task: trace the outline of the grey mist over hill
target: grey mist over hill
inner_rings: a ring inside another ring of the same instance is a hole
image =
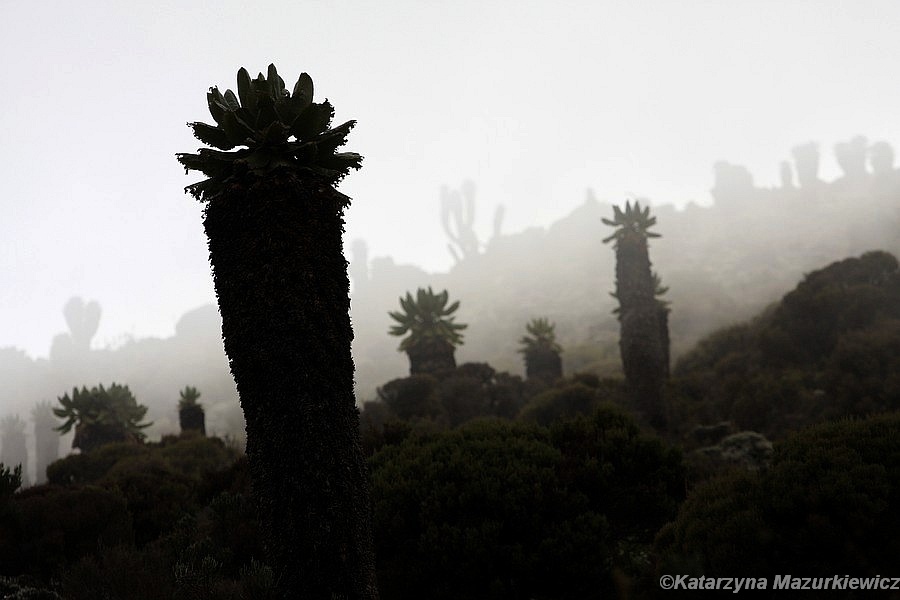
[[[619,325],[614,315],[614,251],[601,241],[612,232],[600,219],[612,217],[612,204],[587,191],[581,206],[548,227],[506,233],[491,198],[481,198],[474,183],[445,189],[443,212],[436,202],[433,223],[418,225],[446,237],[457,259],[447,272],[429,273],[414,265],[396,264],[391,257],[370,257],[364,240],[347,240],[349,267],[352,280],[352,314],[358,402],[374,399],[377,386],[408,373],[408,357],[397,350],[400,339],[388,335],[389,311],[399,309],[399,297],[422,286],[448,290],[451,300],[460,300],[457,321],[468,324],[456,362],[489,362],[497,371],[525,372],[518,346],[528,320],[544,316],[555,323],[566,372],[589,371],[602,375],[617,375],[621,369],[618,346]],[[652,205],[661,238],[650,240],[650,259],[668,293],[673,360],[715,329],[748,318],[794,287],[803,274],[833,261],[878,248],[900,254],[900,178],[890,145],[857,137],[833,148],[843,175],[829,182],[818,177],[820,150],[814,143],[795,147],[792,161],[782,164],[782,182],[774,188],[757,187],[746,168],[721,161],[715,165],[711,207]],[[129,385],[140,403],[149,406],[150,437],[177,431],[177,392],[187,385],[198,387],[207,410],[207,430],[242,437],[242,416],[220,337],[220,319],[215,305],[202,306],[182,316],[172,337],[129,340],[115,349],[91,349],[91,337],[102,314],[100,306],[81,300],[68,303],[64,309],[69,331],[55,337],[49,359],[34,360],[15,348],[0,349],[0,376],[4,397],[4,413],[27,416],[36,402],[55,399],[72,388],[117,382]],[[475,235],[494,212],[493,233],[486,240]]]

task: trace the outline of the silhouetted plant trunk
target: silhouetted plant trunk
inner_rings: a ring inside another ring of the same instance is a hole
[[[657,301],[658,307],[658,319],[660,330],[659,336],[662,352],[662,364],[663,378],[668,379],[670,375],[670,343],[668,319],[669,315],[669,310],[665,305],[661,305],[660,301]]]
[[[343,211],[349,199],[327,184],[298,178],[284,171],[275,171],[265,177],[226,184],[224,191],[208,200],[204,221],[223,325],[224,342],[246,419],[247,447],[254,496],[258,504],[269,560],[279,582],[279,592],[282,597],[312,599],[377,599],[367,477],[359,440],[359,416],[354,402],[347,264],[342,253]]]
[[[418,344],[407,351],[410,362],[410,375],[426,374],[437,375],[456,369],[455,350],[453,345],[444,339],[431,339]]]
[[[646,238],[638,235],[628,235],[619,239],[616,248],[616,294],[620,303],[620,351],[628,390],[638,410],[644,419],[655,428],[663,428],[665,424],[662,395],[665,378],[665,353],[661,338],[660,308],[654,294],[655,288],[648,253]]]
[[[560,354],[552,349],[544,348],[537,348],[527,351],[524,355],[526,368],[526,379],[540,379],[551,384],[563,376],[562,363]]]
[[[75,426],[75,433],[72,444],[73,448],[78,448],[84,453],[91,452],[105,445],[120,442],[136,444],[140,443],[140,440],[130,432],[120,426],[100,423],[82,423]]]
[[[182,432],[195,431],[204,436],[206,435],[205,424],[205,412],[202,406],[197,403],[192,405],[184,406],[179,409],[179,419],[180,427]]]

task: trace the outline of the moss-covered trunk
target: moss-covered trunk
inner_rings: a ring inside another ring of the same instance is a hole
[[[654,427],[662,429],[665,425],[662,394],[665,377],[665,352],[661,335],[660,310],[654,294],[654,285],[645,237],[638,235],[624,237],[618,241],[616,249],[616,270],[617,288],[616,293],[620,303],[620,351],[628,390],[633,402],[643,418]]]
[[[179,421],[181,432],[195,431],[204,436],[206,435],[205,424],[205,412],[202,406],[195,404],[181,407],[179,410]]]
[[[417,344],[407,350],[410,363],[410,375],[428,374],[433,375],[440,375],[456,369],[455,348],[451,343],[442,339],[428,339]]]
[[[349,315],[349,283],[342,249],[343,209],[348,199],[326,183],[298,179],[284,171],[246,182],[226,184],[223,193],[209,199],[204,220],[223,325],[223,338],[247,423],[247,448],[254,496],[257,500],[270,563],[279,579],[279,592],[282,597],[313,599],[377,599],[367,477],[359,442],[358,414],[353,394],[352,332]]]
[[[540,379],[551,384],[563,376],[561,356],[558,351],[548,348],[535,348],[525,353],[526,379]]]

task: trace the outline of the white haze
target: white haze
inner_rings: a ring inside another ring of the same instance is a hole
[[[104,310],[94,347],[114,345],[125,337],[170,336],[183,312],[214,301],[199,206],[181,190],[197,176],[185,176],[173,154],[198,148],[184,122],[210,119],[204,105],[208,86],[233,87],[238,66],[256,73],[273,61],[290,85],[302,70],[314,77],[318,98],[328,97],[337,108],[336,120],[358,119],[347,148],[365,155],[364,168],[341,185],[355,201],[347,216],[347,241],[364,237],[372,254],[442,272],[452,264],[438,218],[439,186],[476,181],[479,203],[476,227],[486,239],[495,203],[506,205],[505,233],[551,223],[582,203],[588,186],[604,201],[646,196],[658,204],[711,203],[712,163],[722,159],[749,167],[759,185],[774,185],[792,146],[812,140],[822,142],[822,177],[832,179],[837,174],[830,147],[858,133],[900,144],[900,89],[893,76],[900,49],[900,3],[882,1],[476,2],[159,2],[138,4],[87,0],[79,3],[46,2],[0,3],[0,175],[0,347],[13,346],[46,357],[54,334],[67,330],[60,310],[71,295],[98,300]]]

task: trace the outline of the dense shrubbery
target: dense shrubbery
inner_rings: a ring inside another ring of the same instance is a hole
[[[362,441],[368,455],[387,443],[399,442],[412,430],[436,430],[456,426],[480,417],[498,417],[512,419],[518,414],[530,396],[547,387],[541,382],[525,382],[520,377],[497,372],[487,363],[466,363],[441,374],[418,374],[390,381],[378,390],[380,400],[364,403],[361,417]]]
[[[667,434],[692,450],[688,477],[679,451],[642,432],[623,408],[630,407],[621,381],[580,374],[550,382],[499,373],[486,363],[466,363],[453,370],[392,380],[379,389],[380,401],[366,403],[361,415],[362,441],[370,457],[379,577],[383,598],[577,598],[616,593],[641,597],[653,594],[653,571],[735,576],[782,573],[867,575],[887,572],[899,550],[900,413],[815,426],[772,445],[754,430],[781,437],[819,421],[900,408],[900,271],[892,256],[874,252],[813,272],[792,292],[753,321],[716,332],[684,357],[666,391],[672,428]],[[16,492],[19,482],[15,470],[0,470],[0,590],[49,598],[69,598],[268,598],[273,590],[273,573],[264,563],[254,506],[249,499],[247,461],[218,439],[186,434],[153,443],[112,443],[55,462],[47,469],[49,484]],[[693,488],[685,502],[686,479]]]
[[[187,435],[165,438],[162,442],[151,444],[124,442],[108,444],[85,454],[72,455],[49,466],[48,473],[50,483],[23,490],[0,501],[0,574],[13,575],[27,574],[45,580],[71,568],[69,576],[79,581],[78,589],[98,591],[78,575],[94,569],[98,573],[125,560],[144,566],[142,575],[129,578],[138,582],[156,572],[170,571],[177,554],[178,544],[159,545],[166,536],[172,537],[180,522],[201,511],[210,491],[222,486],[212,475],[235,463],[238,454],[218,439]],[[121,593],[116,577],[99,577],[95,585],[104,586],[108,597],[140,597]],[[137,591],[141,586],[131,582]]]
[[[812,427],[777,445],[771,468],[762,472],[735,471],[701,485],[690,494],[681,509],[677,520],[662,530],[656,543],[663,557],[661,572],[693,573],[714,576],[769,576],[780,573],[826,576],[848,573],[857,576],[884,574],[894,568],[900,547],[900,448],[895,441],[900,437],[900,414],[894,413],[860,420],[847,420]]]
[[[843,260],[807,275],[797,288],[750,323],[724,329],[707,338],[679,361],[671,399],[677,425],[683,433],[698,423],[732,420],[741,429],[759,430],[776,437],[810,424],[849,415],[860,415],[900,408],[900,295],[900,271],[895,257],[883,252],[870,252],[860,257]]]
[[[497,417],[510,420],[518,419],[547,426],[557,420],[592,414],[603,401],[626,405],[621,380],[601,379],[591,374],[579,374],[556,380],[552,385],[538,377],[525,381],[520,377],[496,371],[487,363],[466,363],[442,375],[415,375],[390,381],[379,389],[379,401],[364,403],[361,418],[363,441],[369,455],[385,443],[399,442],[412,430],[437,430],[455,427],[480,417]]]
[[[134,538],[131,516],[128,511],[127,500],[119,490],[92,486],[70,488],[44,484],[24,490],[13,498],[0,526],[5,532],[0,538],[0,567],[6,575],[28,574],[48,578],[60,568],[83,556],[97,552],[100,547],[132,543]]]
[[[646,566],[647,544],[659,526],[673,515],[684,486],[679,454],[655,440],[641,435],[632,419],[607,406],[591,418],[559,423],[549,430],[533,425],[495,420],[473,422],[453,431],[411,435],[398,445],[385,447],[371,459],[380,584],[385,598],[578,598],[615,589],[611,574],[614,567],[632,576]]]

